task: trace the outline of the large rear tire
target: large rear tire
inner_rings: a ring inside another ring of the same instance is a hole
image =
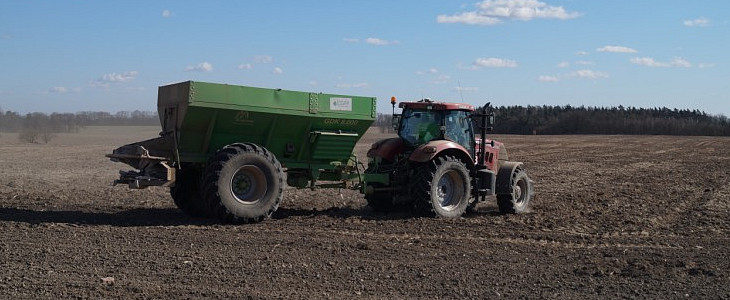
[[[225,223],[249,223],[258,222],[271,216],[277,209],[283,197],[284,177],[281,165],[272,153],[260,146],[250,143],[228,145],[221,149],[209,161],[205,171],[205,190],[204,195],[212,212],[213,216]]]
[[[516,167],[512,172],[509,178],[510,181],[509,185],[511,188],[509,194],[497,194],[497,203],[501,214],[509,214],[524,213],[528,211],[528,205],[532,197],[532,183],[524,170],[520,167]]]
[[[200,188],[201,182],[201,170],[193,167],[183,166],[183,169],[176,169],[176,179],[174,185],[170,189],[170,193],[176,206],[191,217],[198,218],[206,218],[211,217],[211,212],[207,204],[202,197]]]
[[[415,169],[415,175],[411,184],[410,191],[418,211],[426,215],[448,218],[454,218],[462,216],[465,212],[469,204],[471,197],[471,181],[467,167],[459,160],[450,156],[445,156],[434,159],[430,162],[422,164]]]

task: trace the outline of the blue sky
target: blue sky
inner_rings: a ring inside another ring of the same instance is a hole
[[[697,109],[713,114],[730,114],[730,1],[685,1],[491,0],[476,2],[450,1],[88,1],[1,1],[0,17],[0,106],[3,110],[51,112],[156,110],[157,86],[191,80],[306,91],[371,96],[379,98],[379,112],[390,112],[389,98],[394,95],[401,101],[428,98],[481,105],[488,100],[497,105],[564,105],[661,107]]]

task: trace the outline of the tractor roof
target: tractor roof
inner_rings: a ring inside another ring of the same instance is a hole
[[[399,103],[399,108],[405,108],[416,109],[445,111],[450,110],[454,110],[475,111],[475,109],[472,105],[459,103],[433,102],[429,100],[422,100],[417,102],[403,102]]]

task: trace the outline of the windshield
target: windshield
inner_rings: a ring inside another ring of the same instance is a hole
[[[437,111],[418,111],[407,109],[403,111],[400,131],[399,135],[408,145],[420,145],[441,137],[441,132],[440,128],[443,123],[441,113]]]
[[[445,134],[445,138],[461,145],[473,156],[473,143],[474,145],[472,130],[470,114],[466,111],[447,111],[445,114],[445,126],[446,130]]]

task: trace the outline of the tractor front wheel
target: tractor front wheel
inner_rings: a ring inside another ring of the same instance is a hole
[[[427,215],[448,218],[455,218],[463,215],[469,204],[471,197],[471,181],[467,167],[459,160],[450,156],[444,156],[418,166],[415,170],[415,174],[414,179],[411,184],[410,191],[418,211]]]
[[[505,214],[523,213],[528,211],[528,205],[532,197],[533,191],[532,183],[524,170],[520,167],[516,167],[509,176],[509,183],[508,193],[500,194],[497,195],[497,202],[500,213]]]

